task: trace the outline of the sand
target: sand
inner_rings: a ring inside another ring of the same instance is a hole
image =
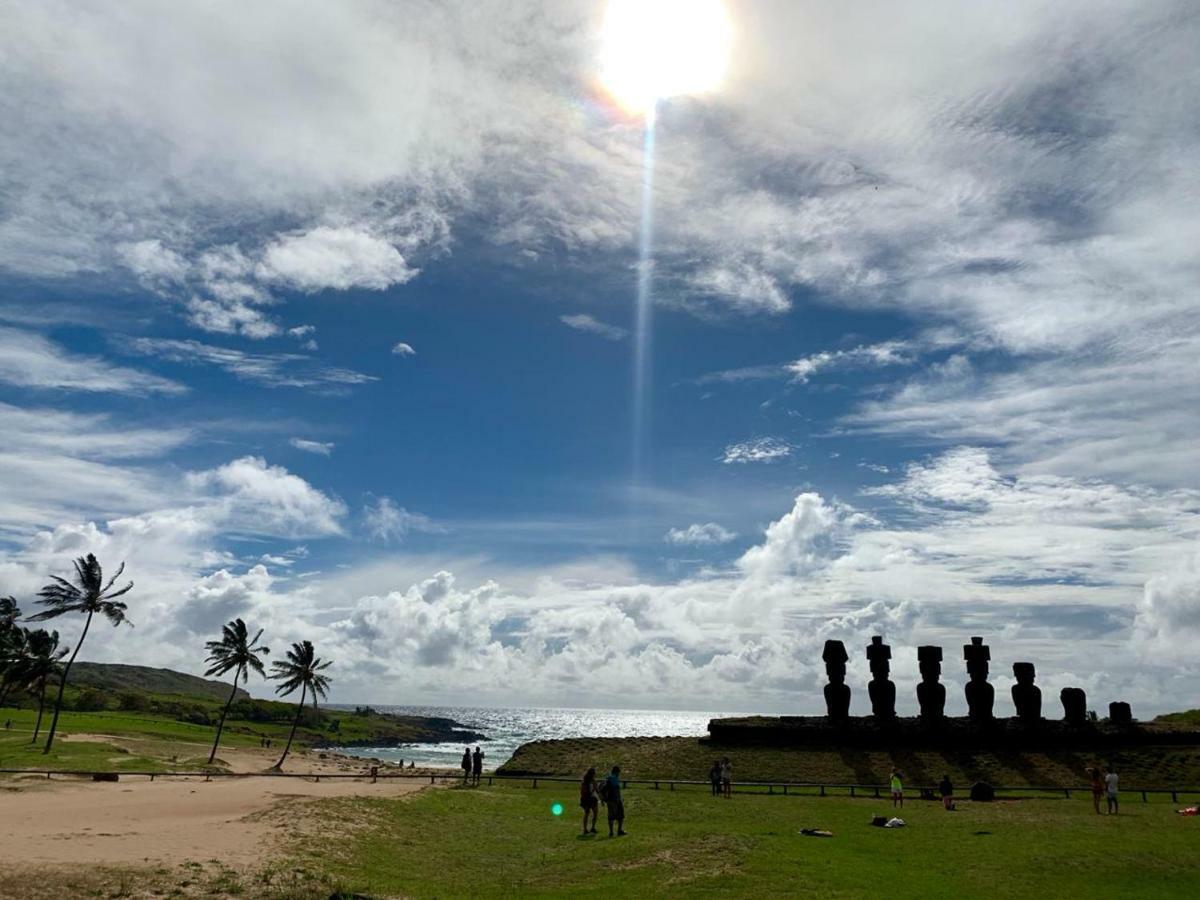
[[[0,844],[7,859],[29,864],[47,863],[166,864],[215,859],[238,867],[255,867],[267,863],[285,823],[310,814],[307,801],[322,798],[354,796],[398,797],[429,787],[428,780],[361,781],[258,777],[231,779],[155,778],[125,775],[119,782],[95,782],[64,778],[22,777],[0,782]],[[288,760],[285,771],[321,774],[365,772],[364,761],[331,754],[300,753]],[[223,750],[220,755],[233,771],[260,772],[273,764],[279,751]],[[75,740],[98,736],[73,735]]]

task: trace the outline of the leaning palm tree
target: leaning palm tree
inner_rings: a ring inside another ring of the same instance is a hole
[[[293,693],[298,686],[302,692],[288,740],[282,756],[273,768],[280,771],[288,754],[303,710],[307,693],[311,692],[314,710],[317,708],[317,699],[326,697],[330,679],[320,672],[330,666],[332,661],[323,661],[316,657],[312,642],[306,640],[292,644],[285,661],[272,662],[272,679],[281,682],[276,688],[276,693],[285,696]]]
[[[26,652],[27,630],[16,625],[15,621],[19,616],[19,610],[11,597],[0,598],[0,707],[5,704],[10,693],[17,684],[18,664],[24,659]]]
[[[76,576],[74,583],[53,575],[53,583],[46,585],[39,593],[39,601],[46,609],[30,617],[29,621],[44,621],[69,613],[86,613],[85,626],[61,676],[53,716],[44,753],[50,752],[56,732],[64,690],[68,680],[70,670],[86,636],[94,615],[100,612],[115,627],[126,621],[126,604],[116,600],[132,589],[133,582],[113,591],[114,584],[124,571],[125,565],[121,564],[115,575],[105,583],[101,566],[92,553],[74,560]]]
[[[220,717],[212,750],[208,762],[211,766],[214,762],[227,713],[237,693],[239,678],[246,683],[251,669],[265,678],[264,666],[258,655],[268,655],[270,651],[266,646],[258,646],[258,641],[263,632],[262,628],[250,639],[244,621],[239,618],[224,625],[222,639],[205,643],[209,653],[206,661],[211,664],[205,676],[223,675],[233,669],[232,689]]]
[[[43,716],[46,687],[49,680],[62,675],[62,667],[61,662],[68,652],[67,648],[59,646],[59,636],[57,631],[47,632],[44,628],[35,631],[25,630],[25,655],[15,664],[16,675],[15,682],[36,695],[38,700],[38,712],[34,730],[30,743],[36,743],[39,734]]]

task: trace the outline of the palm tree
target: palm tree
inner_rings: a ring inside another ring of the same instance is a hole
[[[44,621],[69,613],[87,613],[84,628],[61,676],[52,720],[44,753],[50,752],[56,732],[64,690],[68,680],[70,670],[86,636],[94,615],[100,612],[115,627],[126,621],[126,604],[116,600],[132,589],[132,582],[114,592],[113,585],[124,571],[125,563],[121,564],[114,576],[105,583],[101,566],[92,553],[74,560],[76,576],[75,584],[53,575],[53,583],[46,585],[39,593],[39,601],[46,609],[30,617],[29,621]]]
[[[33,631],[24,629],[26,649],[24,657],[15,664],[16,676],[14,680],[28,690],[36,693],[38,701],[38,713],[31,742],[36,744],[43,716],[46,686],[49,679],[62,674],[61,662],[68,652],[67,647],[59,648],[59,636],[57,631],[47,632],[44,628]]]
[[[287,660],[272,662],[272,679],[282,682],[276,687],[276,693],[285,696],[293,693],[298,686],[302,692],[289,737],[282,756],[273,768],[280,771],[289,751],[304,707],[306,693],[312,692],[313,709],[317,709],[317,699],[326,697],[330,679],[320,672],[331,665],[331,661],[322,661],[316,657],[312,642],[306,640],[293,644],[286,654]]]
[[[10,596],[0,598],[0,706],[4,705],[10,692],[15,685],[15,665],[24,657],[27,631],[15,624],[21,613],[15,599]]]
[[[206,661],[212,666],[205,672],[206,676],[223,675],[233,669],[232,689],[220,717],[212,750],[208,762],[211,766],[214,762],[227,713],[236,695],[239,678],[246,683],[251,669],[265,678],[264,666],[258,655],[269,655],[269,648],[256,645],[263,632],[261,628],[250,640],[247,627],[242,619],[238,618],[224,625],[222,639],[205,643],[209,653]]]

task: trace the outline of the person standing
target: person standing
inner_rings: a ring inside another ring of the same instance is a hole
[[[944,809],[950,811],[954,809],[953,796],[953,785],[949,778],[948,774],[944,774],[939,786],[939,790],[942,800]]]
[[[484,754],[479,746],[477,746],[472,757],[472,764],[473,784],[477,787],[480,783],[482,773]]]
[[[1118,787],[1118,776],[1110,767],[1106,774],[1104,779],[1106,791],[1107,803],[1107,810],[1108,814],[1119,814]]]
[[[890,776],[890,788],[893,806],[903,808],[903,789],[902,785],[901,774],[899,770],[893,769]]]
[[[1101,814],[1100,803],[1105,791],[1104,782],[1099,767],[1089,767],[1088,772],[1090,779],[1093,803],[1095,814]]]
[[[720,796],[722,791],[722,768],[719,760],[714,760],[709,773],[712,795],[715,796]]]
[[[609,836],[613,837],[613,827],[615,822],[617,827],[617,836],[626,836],[623,825],[625,816],[619,766],[614,765],[610,773],[605,780],[605,788],[603,799],[607,807],[607,813]]]
[[[721,783],[723,796],[727,799],[732,799],[732,786],[733,770],[731,762],[729,758],[725,757],[722,762],[721,767]]]
[[[472,765],[471,752],[469,747],[465,747],[463,756],[460,764],[463,771],[463,784],[467,785],[470,780]]]
[[[580,805],[583,810],[583,834],[595,834],[598,814],[599,798],[597,794],[596,779],[596,772],[594,767],[587,770],[582,779],[580,787]],[[591,818],[591,827],[589,831],[589,814]]]

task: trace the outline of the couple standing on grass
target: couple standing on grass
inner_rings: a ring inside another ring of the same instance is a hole
[[[583,835],[597,833],[596,825],[599,803],[604,802],[607,808],[609,836],[614,837],[613,827],[615,822],[617,829],[616,836],[626,835],[623,825],[625,817],[619,766],[614,765],[609,775],[598,785],[595,767],[589,768],[582,778],[580,789],[580,805],[583,810]],[[589,815],[592,824],[589,830]]]
[[[714,760],[709,773],[711,787],[713,796],[720,796],[730,800],[732,796],[732,780],[733,770],[730,758],[726,757],[720,761]]]
[[[484,754],[478,745],[472,755],[469,747],[464,748],[464,752],[461,762],[461,767],[463,771],[464,785],[469,783],[478,786],[481,778]]]
[[[1107,804],[1107,814],[1118,814],[1119,810],[1118,791],[1118,776],[1111,766],[1103,772],[1098,766],[1087,769],[1091,779],[1093,803],[1096,814],[1100,814],[1100,801],[1102,796],[1106,796]]]

